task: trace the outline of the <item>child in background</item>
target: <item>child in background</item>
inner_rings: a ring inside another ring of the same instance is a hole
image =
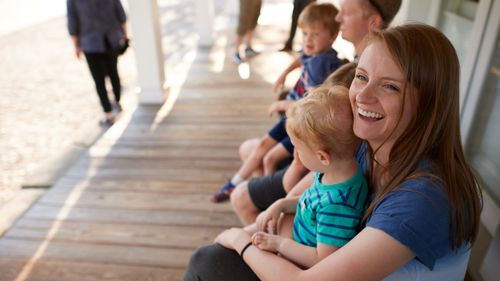
[[[293,262],[305,268],[310,267],[345,244],[357,234],[359,223],[363,216],[367,201],[368,185],[355,159],[355,155],[359,142],[352,129],[353,118],[348,95],[348,90],[345,86],[321,87],[311,91],[308,96],[288,108],[286,127],[295,148],[298,158],[306,168],[316,172],[313,184],[300,197],[279,199],[257,218],[257,226],[261,231],[254,234],[251,242],[260,249],[278,253]],[[293,226],[279,219],[282,213],[295,213]],[[279,235],[274,235],[276,227],[281,225]],[[262,232],[266,230],[271,233]]]
[[[342,61],[337,57],[337,53],[331,47],[338,34],[339,25],[334,19],[338,11],[331,3],[314,3],[307,6],[299,17],[299,26],[302,30],[303,36],[303,46],[302,55],[288,66],[278,79],[275,85],[275,89],[284,83],[287,75],[296,68],[302,67],[302,72],[295,86],[288,94],[287,99],[274,102],[269,109],[269,115],[278,112],[284,112],[295,101],[303,97],[308,90],[323,83],[326,77],[341,65]],[[256,171],[263,169],[264,175],[272,173],[276,168],[279,162],[293,155],[293,147],[286,132],[284,116],[260,141],[255,149],[242,165],[236,174],[216,193],[211,198],[213,202],[222,202],[228,200],[231,192],[235,186],[249,178]],[[267,154],[272,154],[271,161],[262,161]]]

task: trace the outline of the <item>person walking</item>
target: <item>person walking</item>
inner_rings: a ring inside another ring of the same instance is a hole
[[[316,1],[317,0],[294,0],[293,3],[293,8],[291,20],[291,24],[290,29],[289,36],[283,47],[280,51],[283,51],[288,52],[293,50],[293,41],[296,33],[298,21],[299,16],[303,9],[309,4]]]
[[[111,105],[106,88],[105,78],[109,77],[112,85],[115,102],[115,107],[117,111],[121,111],[120,99],[121,95],[121,85],[117,67],[118,57],[120,50],[128,41],[126,22],[127,18],[120,0],[67,0],[67,18],[68,30],[74,45],[76,57],[79,59],[83,51],[91,74],[94,81],[97,93],[104,112],[104,119],[100,120],[101,125],[109,126],[114,123],[114,117]]]

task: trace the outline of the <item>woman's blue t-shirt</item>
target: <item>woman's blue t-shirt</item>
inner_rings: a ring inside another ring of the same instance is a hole
[[[397,190],[384,197],[377,205],[367,221],[366,226],[378,229],[383,231],[406,246],[415,254],[415,258],[398,271],[389,276],[387,280],[399,280],[394,278],[401,278],[405,276],[410,276],[416,280],[444,280],[439,278],[445,274],[450,274],[444,279],[449,280],[462,280],[466,269],[469,252],[468,244],[456,251],[452,249],[450,239],[450,220],[448,199],[443,189],[442,183],[436,178],[422,176],[404,181]],[[360,147],[357,154],[357,159],[366,176],[367,172],[367,157],[366,144]],[[430,163],[422,160],[418,168],[431,172]]]

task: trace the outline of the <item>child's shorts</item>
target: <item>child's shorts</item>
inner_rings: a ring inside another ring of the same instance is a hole
[[[250,197],[253,203],[258,209],[263,210],[267,209],[269,206],[277,200],[286,197],[286,192],[283,185],[283,178],[285,173],[288,168],[288,165],[276,171],[270,175],[253,178],[249,180],[248,185],[248,189]]]
[[[286,117],[282,117],[278,123],[268,132],[268,135],[276,141],[282,144],[291,155],[293,155],[293,151],[294,147],[286,131]]]

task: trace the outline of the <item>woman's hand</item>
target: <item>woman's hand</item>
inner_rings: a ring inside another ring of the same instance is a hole
[[[77,59],[80,59],[81,57],[82,51],[80,47],[76,45],[75,46],[75,57],[76,55]]]
[[[218,243],[227,248],[235,250],[239,252],[250,240],[250,235],[241,228],[231,228],[224,231],[217,236],[213,242]]]

